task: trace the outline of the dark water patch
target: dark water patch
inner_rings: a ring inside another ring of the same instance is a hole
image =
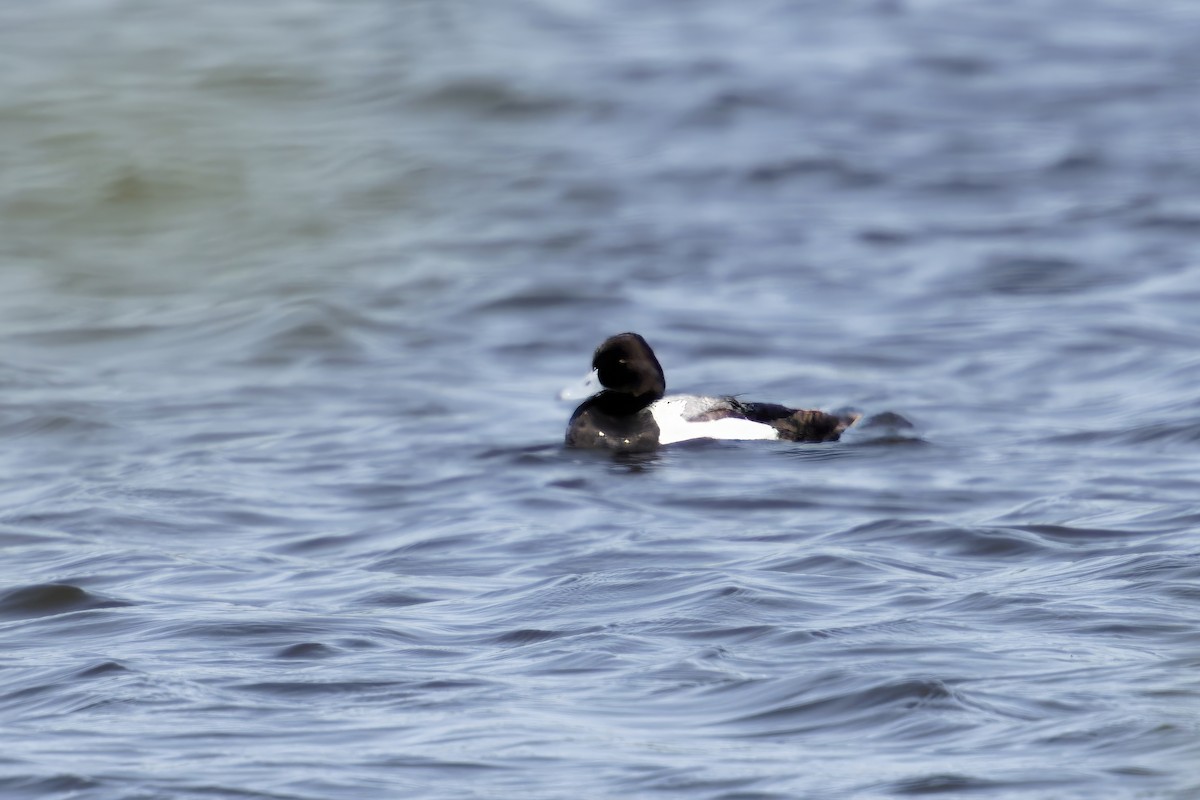
[[[21,364],[6,357],[0,360],[0,389],[7,393],[7,397],[10,401],[14,393],[30,390],[39,390],[51,387],[62,387],[63,377],[58,371],[43,364]]]
[[[769,703],[766,709],[730,719],[720,725],[736,729],[738,737],[773,738],[820,730],[841,734],[896,720],[918,711],[937,714],[960,713],[963,709],[954,692],[938,680],[905,679],[872,684],[840,679],[828,686],[818,683],[802,694],[809,695],[801,699],[791,698]]]
[[[1189,420],[1167,421],[1157,421],[1139,422],[1100,429],[1077,430],[1048,436],[1047,442],[1066,445],[1125,445],[1133,447],[1143,447],[1149,445],[1156,447],[1171,447],[1178,446],[1190,449],[1200,440],[1200,420]]]
[[[625,302],[623,298],[615,295],[596,292],[585,287],[571,286],[536,286],[514,292],[510,290],[505,292],[503,296],[483,299],[473,309],[478,312],[506,312],[537,311],[559,308],[576,308],[582,311],[588,308],[603,308],[614,309],[619,307]]]
[[[230,687],[234,690],[273,697],[306,698],[319,698],[352,697],[360,699],[394,693],[403,684],[387,681],[277,681],[237,684]]]
[[[378,762],[378,766],[390,769],[417,770],[424,769],[456,771],[461,770],[473,771],[478,770],[498,770],[513,769],[508,765],[478,761],[439,759],[434,757],[422,758],[395,756],[383,759]]]
[[[318,640],[333,633],[345,634],[351,632],[358,635],[354,639],[363,639],[375,646],[384,645],[402,646],[420,643],[424,639],[420,633],[404,631],[366,621],[361,624],[332,624],[328,621],[306,619],[295,615],[277,622],[253,621],[271,615],[242,608],[237,615],[229,613],[229,619],[222,621],[193,620],[186,623],[173,623],[160,626],[150,631],[157,637],[185,636],[207,642],[224,642],[239,646],[249,645],[257,648],[262,645],[278,648],[288,646],[298,641]]]
[[[1014,526],[1014,530],[1036,534],[1042,540],[1073,548],[1080,548],[1116,542],[1134,543],[1140,536],[1128,530],[1076,527],[1064,525],[1032,524]]]
[[[1194,627],[1184,623],[1169,621],[1163,621],[1157,615],[1135,614],[1126,614],[1130,621],[1086,624],[1082,622],[1072,626],[1072,630],[1078,633],[1135,640],[1150,638],[1165,642],[1174,639],[1195,643],[1200,639],[1196,634]]]
[[[587,480],[582,478],[565,478],[548,481],[547,486],[549,488],[563,489],[572,491],[585,490],[589,488],[589,484]]]
[[[886,179],[886,175],[873,171],[864,165],[857,165],[838,158],[826,156],[813,156],[806,158],[793,158],[757,164],[746,169],[744,174],[747,181],[757,184],[771,184],[815,178],[822,178],[831,180],[842,186],[851,187],[861,187],[872,186],[883,183]]]
[[[646,792],[678,794],[684,796],[697,796],[701,793],[718,793],[716,797],[728,797],[732,791],[734,796],[741,796],[741,789],[750,781],[742,777],[721,778],[707,777],[690,770],[676,768],[655,770],[653,774],[641,776],[637,784],[640,791]]]
[[[337,649],[318,642],[304,642],[284,647],[276,652],[276,657],[282,659],[295,659],[299,660],[322,659],[337,655]]]
[[[949,793],[966,794],[985,791],[1005,785],[1004,783],[962,774],[947,774],[943,773],[911,778],[895,782],[888,787],[889,790],[903,796],[915,796],[945,794]]]
[[[888,435],[898,435],[903,431],[913,431],[916,426],[908,419],[899,413],[891,411],[882,411],[863,415],[853,426],[853,430],[864,431],[870,431],[874,434],[881,431]]]
[[[316,101],[322,88],[322,82],[317,72],[305,71],[303,63],[284,64],[235,62],[213,65],[199,74],[195,79],[197,88],[243,96],[246,101],[255,104],[283,99],[291,101]]]
[[[303,788],[298,791],[288,791],[284,792],[270,790],[256,791],[220,783],[197,783],[164,781],[169,787],[170,797],[177,797],[181,800],[212,800],[216,798],[224,798],[230,800],[313,800],[330,796],[328,787],[317,781],[312,781],[313,789]],[[131,796],[130,800],[154,800],[163,795],[141,792]]]
[[[1131,555],[1107,566],[1104,574],[1121,580],[1162,582],[1164,588],[1171,581],[1200,581],[1200,553],[1182,553],[1160,552],[1140,553],[1130,550]]]
[[[569,109],[573,104],[572,100],[546,93],[540,93],[530,86],[520,86],[514,83],[487,77],[466,77],[445,81],[422,92],[416,99],[430,109],[490,117],[542,117]]]
[[[776,625],[739,625],[729,626],[702,620],[693,630],[681,630],[678,635],[685,638],[725,645],[755,642],[767,637],[777,636],[781,631]]]
[[[266,369],[276,369],[301,360],[311,360],[332,365],[350,365],[358,363],[375,349],[376,336],[390,332],[389,327],[378,321],[365,309],[349,300],[341,301],[321,298],[299,297],[272,309],[269,313],[250,317],[242,315],[231,321],[231,332],[225,335],[242,342],[232,363]]]
[[[454,553],[466,554],[485,545],[486,541],[482,540],[478,534],[470,533],[434,535],[416,539],[396,549],[391,557],[384,558],[372,565],[373,569],[404,574],[407,566],[413,557],[429,557],[437,554]],[[422,532],[418,531],[413,534],[422,537]]]
[[[1200,348],[1200,330],[1193,326],[1178,324],[1168,318],[1164,320],[1105,320],[1094,326],[1095,334],[1102,338],[1108,343],[1123,342],[1127,344],[1141,343],[1154,348]]]
[[[698,101],[684,111],[677,124],[685,130],[708,126],[725,126],[736,121],[737,117],[748,112],[777,112],[786,109],[789,104],[787,97],[772,87],[748,87],[734,88],[714,85],[710,91],[699,95]]]
[[[468,679],[435,679],[433,680],[423,681],[416,685],[420,688],[436,691],[442,691],[464,689],[473,689],[491,685],[489,681]]]
[[[38,775],[14,775],[0,776],[0,790],[5,798],[16,800],[43,800],[50,797],[70,797],[104,788],[106,783],[92,778],[70,773],[60,773],[52,776]]]
[[[562,461],[568,453],[559,441],[552,444],[544,443],[484,449],[477,453],[475,457],[481,459],[496,459],[508,461],[514,465],[527,465],[538,466],[553,462]],[[565,420],[563,426],[565,432]]]
[[[123,607],[87,609],[85,613],[64,612],[8,617],[0,615],[0,619],[8,619],[13,623],[9,629],[10,635],[18,639],[28,636],[36,636],[45,641],[54,642],[65,640],[76,640],[82,642],[102,642],[109,638],[128,636],[132,631],[140,629],[145,623],[146,618],[142,612],[126,611]]]
[[[0,616],[10,619],[26,619],[99,609],[127,607],[133,604],[92,594],[75,585],[51,583],[35,585],[19,588],[0,595]]]
[[[1157,229],[1193,235],[1200,234],[1200,207],[1179,205],[1175,206],[1168,205],[1144,212],[1139,216],[1135,224],[1144,228]]]
[[[795,497],[749,497],[739,494],[711,495],[673,500],[666,504],[672,507],[691,509],[704,509],[711,513],[720,512],[724,514],[736,515],[740,513],[762,511],[798,511],[818,507],[823,504],[819,498],[805,498],[798,491]]]
[[[818,606],[805,599],[796,589],[784,585],[759,583],[751,584],[749,575],[741,575],[721,585],[705,586],[689,605],[698,608],[709,608],[721,619],[735,619],[746,613],[779,612],[800,613]]]
[[[12,338],[17,341],[48,348],[90,346],[129,340],[142,340],[162,331],[163,326],[146,324],[121,326],[116,324],[102,327],[75,326],[62,328],[51,328],[23,334]]]
[[[493,639],[497,644],[519,646],[544,642],[558,638],[565,635],[564,632],[533,629],[520,629],[497,635]]]
[[[1072,149],[1056,158],[1046,165],[1046,170],[1051,173],[1057,173],[1069,176],[1081,175],[1103,170],[1111,166],[1108,160],[1102,152],[1084,147]]]
[[[1039,538],[1019,529],[951,526],[932,520],[909,520],[898,518],[884,518],[836,534],[839,542],[904,542],[906,546],[923,552],[964,557],[995,558],[1024,556],[1030,557],[1047,553],[1049,546]]]
[[[1001,295],[1052,295],[1073,293],[1112,283],[1117,277],[1072,258],[1055,255],[1012,254],[988,257],[979,268],[978,282],[988,291]]]
[[[1130,592],[1141,595],[1149,593],[1161,594],[1165,599],[1179,601],[1192,604],[1200,604],[1200,587],[1194,583],[1190,583],[1154,580],[1156,581],[1131,584],[1129,588]]]
[[[843,435],[842,440],[847,447],[878,448],[915,448],[936,447],[935,443],[906,428],[892,429],[884,426],[857,430],[852,429]]]
[[[866,634],[871,636],[880,635],[886,640],[900,640],[906,637],[917,637],[927,632],[917,618],[889,613],[882,618],[870,617],[859,623],[840,625],[833,624],[823,627],[814,627],[804,630],[789,632],[786,636],[787,642],[804,643],[813,640],[825,640],[848,641]],[[887,603],[896,602],[903,604],[903,597],[892,600],[893,592],[888,588],[871,587],[874,595],[888,597]],[[859,584],[860,593],[864,598],[870,595]],[[924,605],[932,604],[927,601]]]
[[[305,555],[313,555],[321,553],[335,553],[344,550],[353,538],[347,535],[327,535],[306,538],[294,541],[289,541],[272,548],[272,552],[296,556]]]
[[[443,664],[454,664],[469,656],[474,648],[454,647],[444,647],[426,646],[424,647],[411,647],[404,649],[401,653],[404,657]]]
[[[914,60],[914,65],[933,72],[953,77],[963,77],[968,78],[983,75],[993,70],[997,65],[988,57],[977,54],[961,53],[929,53],[917,56]]]
[[[372,511],[393,511],[409,507],[416,504],[416,500],[407,492],[408,486],[404,483],[394,483],[383,481],[368,483],[338,480],[320,483],[320,488],[335,492],[354,502],[356,507]],[[313,547],[335,546],[341,537],[335,536],[326,536],[312,538],[309,542]],[[339,472],[337,461],[332,460],[321,467],[330,472]]]
[[[33,674],[24,674],[14,671],[11,689],[0,702],[0,708],[23,718],[50,720],[77,713],[131,702],[134,696],[149,700],[157,691],[144,674],[113,661],[105,661],[81,667],[74,663]],[[51,635],[43,628],[39,633]]]
[[[600,181],[582,181],[577,183],[569,183],[561,189],[560,200],[564,203],[575,205],[590,216],[611,211],[617,207],[622,197],[620,190],[613,186]],[[586,237],[580,234],[572,239],[572,243],[581,243],[586,241]]]
[[[1003,614],[1014,613],[1031,622],[1037,618],[1036,610],[1047,603],[1047,598],[1035,595],[1023,595],[1012,593],[973,592],[956,598],[938,607],[950,616],[970,619],[977,615],[1001,617]],[[1043,619],[1053,619],[1051,615],[1041,615]]]
[[[1167,775],[1163,771],[1137,766],[1125,766],[1123,767],[1114,767],[1107,770],[1110,774],[1118,776],[1151,777],[1162,777]]]
[[[70,535],[50,531],[33,529],[23,530],[15,526],[11,527],[0,521],[0,544],[0,548],[19,547],[34,545],[43,545],[55,541],[70,540]]]
[[[586,552],[569,554],[560,558],[554,558],[546,563],[542,568],[534,570],[533,574],[550,576],[594,574],[599,575],[634,570],[645,564],[648,554],[643,548],[628,547],[623,549],[612,548],[598,549],[590,549]],[[680,567],[684,562],[702,564],[705,557],[690,554],[686,556],[680,556]]]
[[[807,575],[813,574],[825,576],[854,577],[863,577],[878,573],[878,568],[871,564],[864,558],[849,554],[816,553],[800,557],[788,557],[759,564],[759,568],[770,571],[776,571],[794,574]]]
[[[104,661],[78,671],[75,675],[80,678],[89,678],[117,674],[129,673],[132,670],[116,661]]]
[[[198,182],[191,178],[203,177],[197,173],[194,177],[179,169],[148,169],[128,164],[99,189],[99,201],[106,210],[105,218],[113,221],[112,211],[135,210],[145,213],[160,212],[171,204],[184,204],[195,199]],[[231,182],[228,188],[235,188],[235,182]]]
[[[882,247],[906,245],[919,236],[919,233],[911,229],[896,225],[888,226],[874,224],[858,230],[857,235],[860,240],[869,244]]]
[[[81,409],[78,413],[47,412],[41,411],[32,413],[22,410],[13,418],[0,422],[0,439],[28,437],[48,437],[69,438],[73,441],[100,433],[114,430],[115,426],[103,419],[104,412],[97,409],[90,412]]]
[[[356,600],[356,604],[368,607],[393,608],[401,608],[437,601],[439,597],[414,591],[382,591],[369,594]]]
[[[1120,432],[1114,437],[1118,442],[1127,442],[1132,444],[1143,443],[1193,445],[1200,441],[1200,420],[1190,420],[1173,422],[1159,422],[1136,426]]]
[[[1007,179],[1003,176],[982,174],[950,173],[920,180],[917,185],[920,190],[940,197],[986,197],[1002,193],[1007,188]],[[1008,223],[996,227],[989,225],[947,225],[937,230],[942,233],[950,233],[956,235],[993,235],[1003,233],[1014,233],[1033,230],[1032,224]]]

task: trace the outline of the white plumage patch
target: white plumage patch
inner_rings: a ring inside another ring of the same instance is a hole
[[[770,425],[739,418],[730,417],[705,421],[691,421],[724,402],[721,398],[687,395],[678,395],[662,398],[651,405],[650,410],[659,428],[659,444],[664,445],[682,441],[706,438],[720,440],[774,440],[779,438],[777,430]]]

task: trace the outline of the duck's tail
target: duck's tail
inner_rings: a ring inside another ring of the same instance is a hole
[[[843,432],[861,417],[860,413],[850,412],[836,415],[817,410],[792,409],[782,405],[767,403],[744,403],[738,402],[739,409],[748,419],[769,424],[777,430],[781,439],[804,442],[822,442],[837,441]]]

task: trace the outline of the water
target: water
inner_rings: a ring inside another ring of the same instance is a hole
[[[44,799],[468,797],[907,798],[1189,798],[1200,796],[1200,400],[1199,7],[1189,2],[751,2],[299,3],[171,6],[126,0],[58,0],[0,11],[0,797]],[[741,392],[752,399],[864,410],[874,421],[831,445],[698,444],[627,460],[560,448],[568,407],[552,400],[604,336],[625,329],[649,338],[675,391]]]

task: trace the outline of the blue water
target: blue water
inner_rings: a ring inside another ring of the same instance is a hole
[[[0,8],[0,798],[107,800],[230,798],[910,798],[1194,798],[1200,796],[1200,116],[1200,6],[1189,2],[858,0],[854,2],[552,0],[172,5],[126,0],[54,0]],[[868,421],[833,444],[697,443],[628,459],[561,448],[568,406],[554,392],[583,373],[601,338],[635,329],[654,345],[673,391],[726,392],[805,407],[862,409]]]

